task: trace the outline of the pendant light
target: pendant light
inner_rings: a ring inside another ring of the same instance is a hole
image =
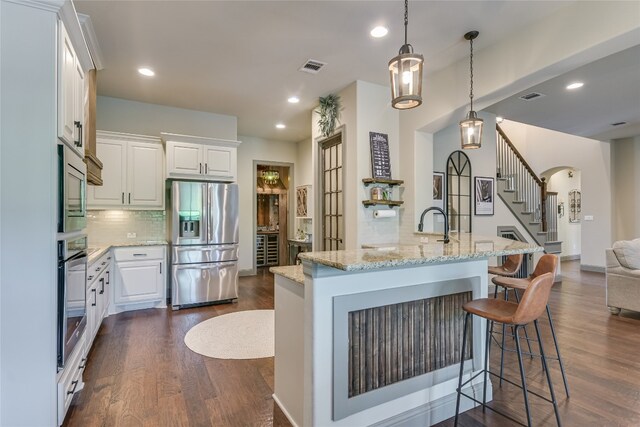
[[[263,170],[261,175],[265,183],[269,185],[273,185],[276,184],[279,178],[279,172],[274,170]]]
[[[466,118],[460,122],[461,145],[463,149],[476,149],[481,147],[483,120],[477,117],[477,113],[473,109],[473,40],[479,35],[479,31],[470,31],[464,35],[464,38],[470,42],[470,110]]]
[[[405,5],[404,26],[405,30],[404,37],[404,43],[400,49],[398,55],[389,61],[389,66],[392,95],[392,106],[397,109],[410,109],[421,105],[422,101],[421,93],[422,85],[422,71],[424,59],[422,55],[413,53],[413,46],[407,43],[408,9],[408,0],[405,0]]]

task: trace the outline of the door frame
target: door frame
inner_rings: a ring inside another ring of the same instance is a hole
[[[252,219],[251,234],[252,238],[251,243],[252,271],[250,275],[257,275],[256,256],[257,219],[257,202],[256,198],[257,190],[257,166],[260,165],[285,167],[289,167],[290,184],[287,193],[288,212],[287,225],[287,234],[288,238],[292,236],[291,229],[295,222],[295,211],[291,208],[294,204],[291,198],[295,197],[295,191],[291,190],[295,188],[295,164],[290,162],[283,162],[264,160],[258,160],[254,159],[252,167]]]
[[[343,230],[345,230],[346,222],[345,188],[346,186],[345,178],[346,150],[346,127],[344,124],[335,129],[333,134],[328,137],[321,136],[317,137],[313,140],[315,157],[313,168],[314,172],[313,185],[314,201],[313,224],[313,230],[312,251],[322,251],[323,239],[323,219],[322,214],[324,206],[324,198],[321,191],[323,178],[319,172],[322,168],[320,164],[322,157],[322,151],[321,144],[325,141],[340,135],[342,148],[341,150],[342,162],[342,169],[341,176],[342,186]],[[346,233],[343,238],[343,247],[346,247]]]

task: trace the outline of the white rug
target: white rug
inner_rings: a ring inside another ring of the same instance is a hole
[[[247,310],[218,316],[199,323],[189,330],[185,336],[184,341],[188,348],[197,353],[209,357],[223,359],[249,359],[269,357],[274,357],[274,310]]]

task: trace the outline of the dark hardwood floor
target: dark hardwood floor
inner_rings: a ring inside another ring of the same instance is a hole
[[[273,359],[221,360],[204,357],[190,351],[183,343],[184,335],[192,326],[211,317],[239,310],[273,308],[273,277],[263,270],[258,276],[240,278],[240,302],[173,312],[169,310],[145,310],[119,314],[105,319],[92,349],[84,375],[85,389],[75,397],[65,422],[65,426],[288,426],[289,422],[270,397],[273,391]],[[579,263],[574,261],[563,263],[563,282],[554,286],[550,302],[572,393],[570,399],[565,398],[557,362],[550,362],[555,388],[558,396],[563,426],[640,426],[640,313],[625,312],[619,317],[610,315],[605,305],[604,274],[579,272]],[[522,392],[509,384],[499,388],[494,380],[494,405],[524,420]],[[484,413],[478,408],[461,415],[460,426],[506,426],[514,423],[488,411]],[[551,404],[530,396],[534,425],[556,425]],[[539,360],[524,359],[529,385],[535,390],[547,393]],[[519,379],[515,354],[506,355],[506,376]],[[542,328],[547,351],[553,349],[548,328],[543,320]],[[492,367],[499,364],[499,351],[492,351]],[[454,421],[448,420],[438,425],[449,426]]]

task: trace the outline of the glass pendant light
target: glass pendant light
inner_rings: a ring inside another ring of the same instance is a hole
[[[276,184],[279,178],[279,172],[274,170],[264,170],[261,175],[263,179],[266,184],[271,185]]]
[[[473,109],[473,40],[479,35],[479,31],[471,31],[464,35],[465,39],[470,41],[470,110],[466,118],[460,122],[461,145],[463,149],[476,149],[481,147],[483,120],[477,117],[477,113]]]
[[[405,37],[404,43],[400,49],[398,55],[389,61],[389,66],[392,95],[392,106],[397,109],[410,109],[421,105],[422,101],[421,93],[422,85],[422,72],[424,59],[422,55],[413,53],[413,46],[407,43],[408,9],[408,0],[405,0],[405,13],[404,17]]]

